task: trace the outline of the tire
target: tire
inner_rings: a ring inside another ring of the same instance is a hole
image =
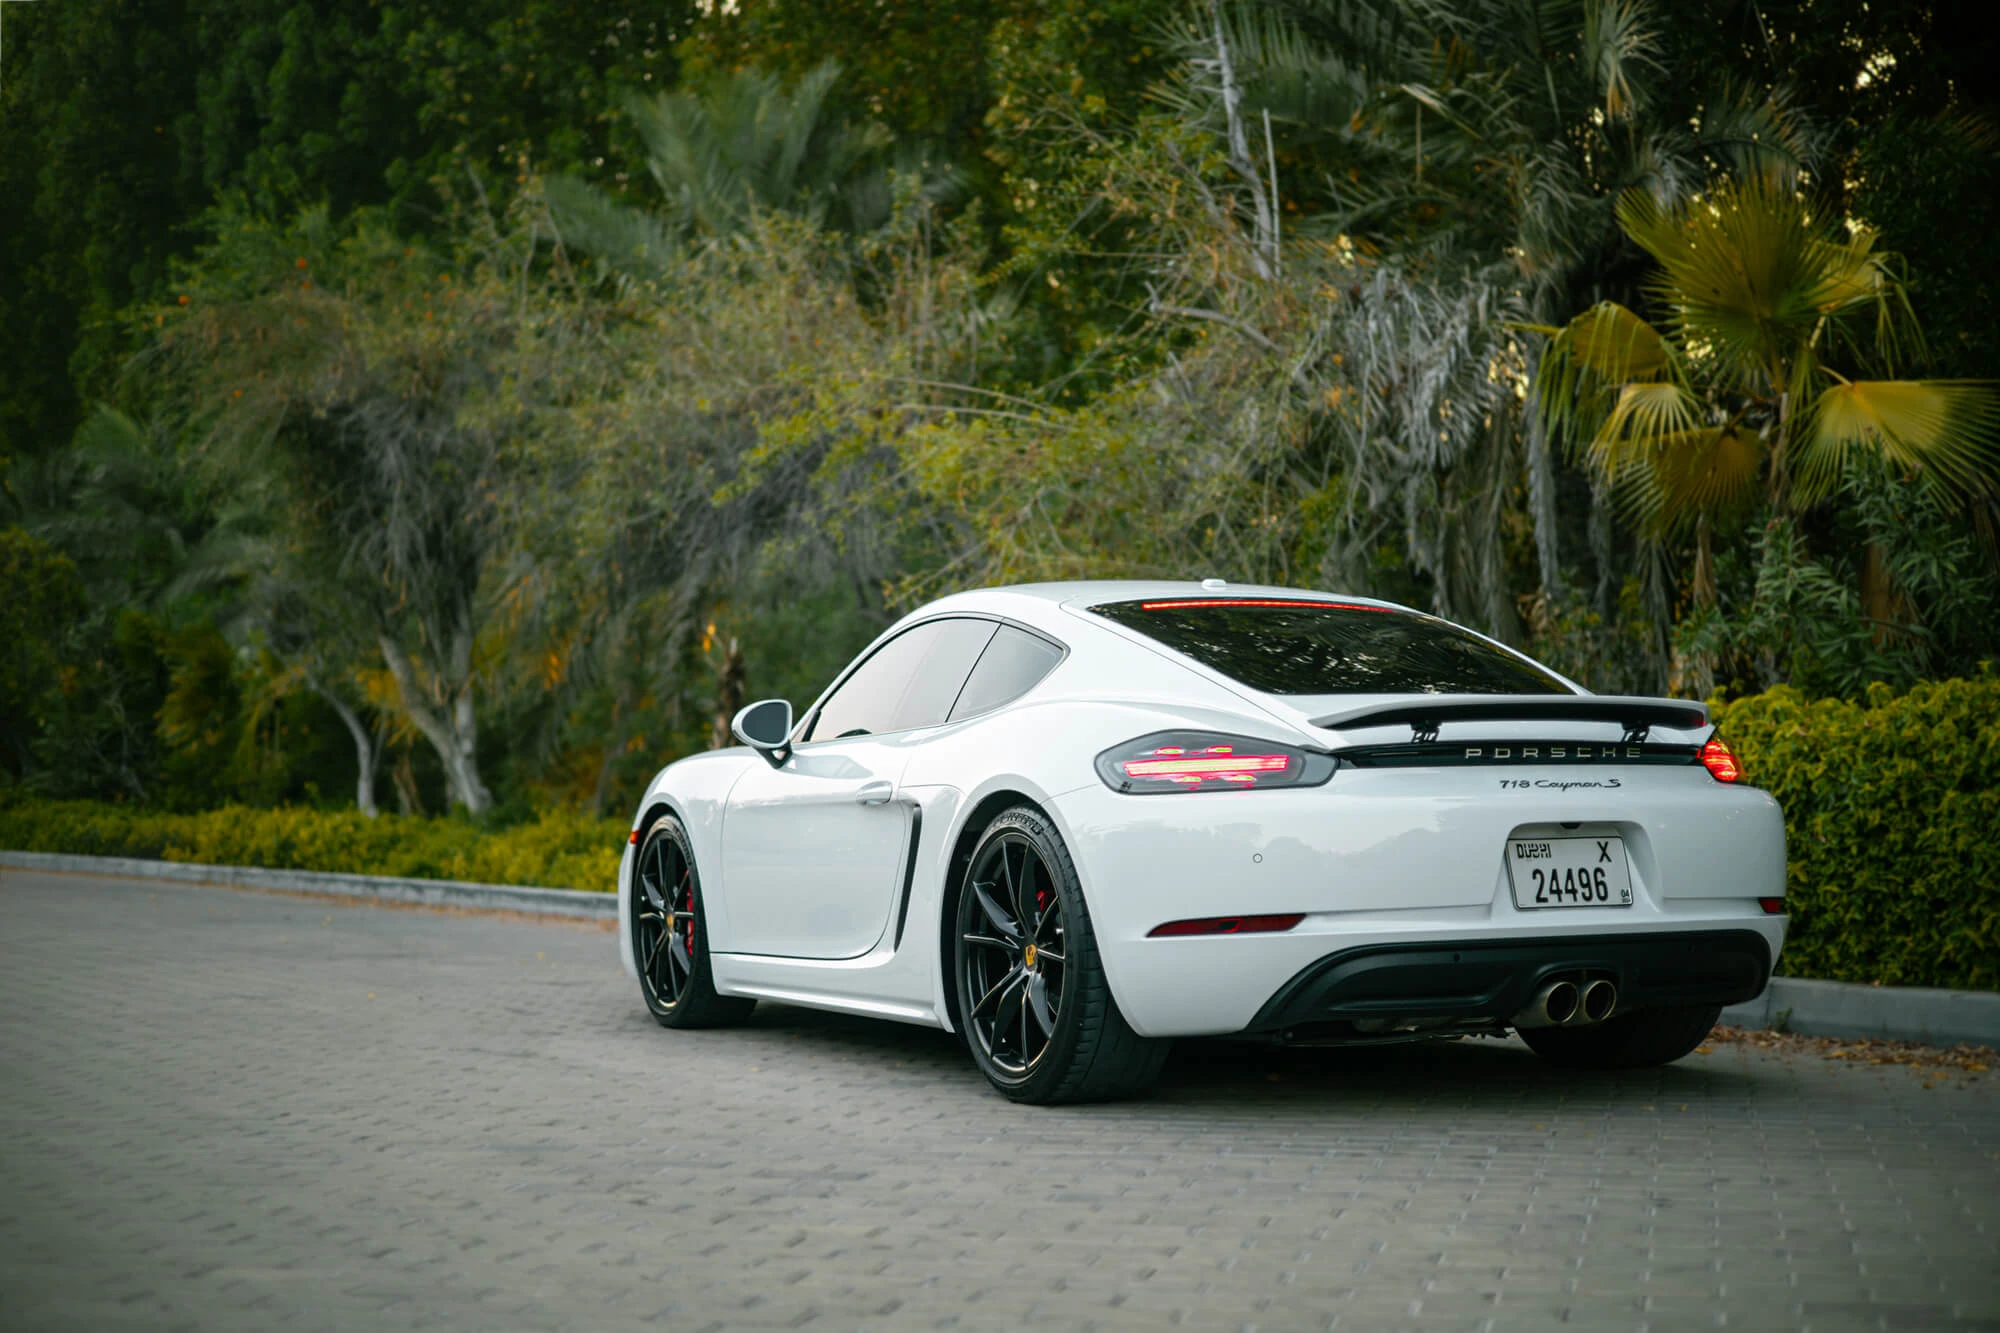
[[[950,958],[961,1029],[975,1064],[999,1093],[1017,1102],[1043,1105],[1120,1099],[1140,1094],[1153,1085],[1172,1043],[1139,1037],[1126,1023],[1111,994],[1072,859],[1046,816],[1025,804],[1008,810],[986,827],[974,849],[957,902]]]
[[[1634,1069],[1668,1064],[1689,1054],[1709,1035],[1720,1015],[1721,1005],[1697,1005],[1640,1010],[1588,1026],[1527,1029],[1518,1034],[1539,1057],[1564,1067],[1599,1070]]]
[[[650,1014],[663,1026],[682,1029],[727,1026],[745,1021],[755,1006],[755,999],[718,996],[713,983],[699,878],[687,833],[677,817],[663,814],[648,829],[634,861],[630,906],[630,932],[642,997]]]

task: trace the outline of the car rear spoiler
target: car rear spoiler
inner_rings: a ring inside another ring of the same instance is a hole
[[[1415,734],[1434,737],[1439,726],[1446,722],[1483,721],[1600,721],[1620,724],[1629,735],[1643,735],[1652,725],[1689,731],[1709,724],[1708,708],[1700,702],[1657,698],[1595,695],[1473,695],[1455,694],[1384,704],[1374,703],[1312,719],[1312,726],[1335,730],[1403,724],[1410,726]]]

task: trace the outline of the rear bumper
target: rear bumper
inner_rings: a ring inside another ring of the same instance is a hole
[[[1730,1004],[1754,998],[1765,987],[1772,965],[1771,947],[1762,934],[1746,928],[1676,932],[1366,945],[1333,952],[1302,969],[1274,993],[1245,1028],[1248,1034],[1365,1035],[1405,1021],[1452,1026],[1502,1024],[1526,1007],[1540,986],[1557,974],[1604,976],[1618,986],[1618,1012],[1671,1005]]]

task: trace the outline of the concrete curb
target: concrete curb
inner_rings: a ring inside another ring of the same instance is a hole
[[[1758,999],[1724,1009],[1722,1023],[1750,1029],[1774,1029],[1813,1036],[1907,1040],[1942,1045],[1966,1043],[2000,1048],[2000,993],[1875,986],[1774,976]]]
[[[618,895],[610,893],[423,879],[168,862],[138,859],[0,850],[0,867],[134,877],[246,888],[326,894],[363,899],[508,911],[586,919],[616,919]]]

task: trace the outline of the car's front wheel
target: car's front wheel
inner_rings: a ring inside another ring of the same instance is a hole
[[[712,977],[699,876],[687,832],[677,817],[663,814],[648,829],[633,865],[630,899],[630,933],[644,1001],[650,1013],[663,1027],[684,1028],[723,1026],[744,1020],[754,1008],[755,1000],[717,995]]]
[[[1668,1064],[1691,1053],[1711,1033],[1720,1015],[1720,1005],[1695,1005],[1640,1010],[1588,1026],[1521,1029],[1519,1036],[1538,1056],[1565,1067],[1591,1069],[1632,1069]]]
[[[1028,805],[1008,810],[985,829],[972,853],[956,912],[952,954],[958,1012],[971,1054],[981,1071],[997,1090],[1015,1101],[1045,1104],[1116,1099],[1141,1093],[1153,1083],[1172,1043],[1136,1035],[1118,1010],[1098,956],[1092,927],[1072,860],[1046,815]]]

